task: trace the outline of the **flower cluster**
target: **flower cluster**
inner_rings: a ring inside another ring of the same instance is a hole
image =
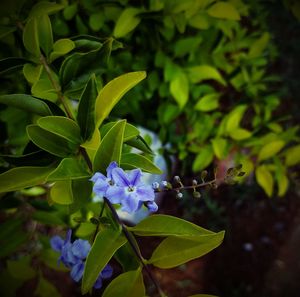
[[[72,244],[71,239],[72,231],[68,230],[65,241],[59,236],[53,236],[50,241],[52,249],[58,252],[60,252],[60,256],[58,262],[62,262],[65,266],[71,269],[71,273],[70,274],[73,280],[77,282],[80,281],[83,275],[85,260],[89,252],[91,247],[90,243],[87,240],[77,239]],[[102,279],[110,278],[112,274],[112,267],[108,264],[102,271],[99,275],[94,285],[95,289],[101,288],[102,284]]]
[[[136,169],[126,172],[118,166],[116,162],[111,162],[107,169],[107,177],[98,172],[90,179],[95,183],[93,189],[96,195],[107,198],[112,204],[121,204],[121,210],[125,211],[129,213],[139,210],[144,203],[151,212],[157,211],[158,207],[154,200],[155,196],[154,189],[150,186],[143,183],[141,179],[142,173],[140,169]]]

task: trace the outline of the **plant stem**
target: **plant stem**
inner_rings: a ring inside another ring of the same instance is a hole
[[[165,295],[159,285],[154,276],[149,268],[146,264],[140,252],[133,239],[133,235],[128,231],[124,223],[122,222],[113,206],[107,198],[104,198],[104,203],[106,203],[111,211],[113,216],[118,223],[121,227],[123,233],[131,247],[133,251],[147,272],[148,275],[151,280],[159,293],[161,297],[165,296]],[[53,87],[57,93],[59,99],[65,110],[68,117],[74,120],[74,118],[69,108],[61,91],[61,87],[59,85],[53,77],[50,69],[44,56],[42,54],[40,59],[46,71],[50,81]],[[89,169],[93,172],[93,168],[92,163],[84,147],[80,147],[79,151],[88,165]],[[102,207],[101,216],[104,208]],[[98,226],[96,230],[98,232]]]

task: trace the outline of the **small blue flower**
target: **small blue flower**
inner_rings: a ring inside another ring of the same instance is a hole
[[[95,184],[94,183],[93,191],[99,196],[104,197],[108,188],[113,185],[112,175],[112,171],[113,169],[118,167],[117,163],[115,162],[111,162],[106,171],[107,172],[107,176],[105,176],[101,173],[98,173],[100,172],[95,173],[91,179]]]
[[[141,206],[143,202],[154,201],[155,195],[152,186],[146,185],[141,181],[142,173],[140,169],[135,169],[130,171],[126,173],[120,168],[114,168],[112,171],[112,177],[115,184],[113,187],[109,187],[106,192],[106,198],[112,203],[120,203],[122,206],[122,210],[129,213],[137,211]]]
[[[156,212],[158,209],[158,205],[153,201],[148,201],[150,202],[146,202],[146,206],[150,212]]]
[[[94,288],[98,289],[102,287],[102,281],[103,279],[107,279],[111,277],[113,273],[113,269],[112,268],[108,263],[105,268],[102,270],[97,279],[94,285]]]

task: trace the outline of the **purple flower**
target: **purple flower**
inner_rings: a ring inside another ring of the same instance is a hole
[[[72,230],[68,230],[66,235],[66,239],[64,240],[59,236],[54,236],[50,239],[50,243],[53,250],[60,252],[60,256],[58,262],[62,262],[65,266],[71,269],[70,273],[71,277],[74,281],[79,282],[83,275],[85,262],[84,262],[91,248],[90,243],[86,240],[78,239],[71,243]],[[94,288],[100,288],[102,285],[102,279],[111,277],[112,273],[112,267],[108,264],[102,271],[94,285]]]
[[[140,169],[135,169],[130,171],[126,173],[120,168],[114,168],[112,171],[112,177],[115,184],[113,187],[109,187],[106,192],[106,198],[112,203],[120,203],[122,206],[122,210],[130,213],[138,210],[144,202],[153,202],[155,197],[154,191],[152,187],[148,185],[146,185],[141,181],[142,173]]]
[[[102,279],[106,279],[111,277],[113,272],[113,271],[112,267],[108,264],[101,272],[98,277],[94,285],[94,288],[98,289],[102,287]]]
[[[112,175],[112,171],[113,169],[118,167],[117,163],[115,162],[111,162],[106,171],[107,172],[107,176],[104,176],[102,173],[96,172],[90,180],[94,182],[95,183],[93,189],[93,190],[97,195],[102,197],[105,196],[106,192],[109,187],[113,185]]]

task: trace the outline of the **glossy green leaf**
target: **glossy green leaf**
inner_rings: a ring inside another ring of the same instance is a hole
[[[200,111],[204,111],[205,112],[217,109],[219,106],[219,102],[218,102],[220,94],[216,94],[212,93],[214,94],[207,94],[202,97],[197,103],[195,106],[195,109]]]
[[[273,176],[272,175],[265,165],[262,165],[257,167],[255,173],[257,182],[264,190],[269,197],[271,197],[273,192],[274,180]]]
[[[263,146],[259,152],[258,157],[258,161],[261,161],[269,158],[274,156],[285,146],[285,142],[280,140],[276,140],[278,141],[273,141],[268,143]]]
[[[86,179],[78,179],[72,180],[72,186],[73,202],[69,207],[69,211],[70,213],[74,213],[79,210],[83,207],[85,207],[90,200],[92,194],[92,190],[93,184],[89,180],[85,178]]]
[[[207,11],[208,14],[213,17],[218,18],[226,19],[231,20],[240,20],[240,15],[234,5],[228,2],[219,1],[212,5]]]
[[[195,14],[197,15],[193,15],[188,21],[188,24],[192,27],[196,28],[197,29],[204,30],[208,29],[210,25],[208,20],[208,16],[204,14]]]
[[[194,224],[185,220],[173,216],[165,215],[153,215],[143,220],[134,227],[128,227],[129,230],[137,235],[142,236],[196,236],[208,234],[214,234],[210,231]]]
[[[63,221],[62,216],[58,211],[51,211],[41,210],[37,210],[33,213],[32,218],[35,220],[41,223],[52,226],[66,226],[66,223]]]
[[[57,91],[54,88],[50,80],[46,78],[41,78],[33,84],[31,90],[32,95],[36,96],[34,97],[43,98],[49,100],[53,102],[56,102],[58,99]]]
[[[171,80],[170,85],[170,92],[178,104],[180,108],[184,107],[188,100],[189,94],[189,82],[187,76],[184,72],[179,72],[175,77],[175,78]]]
[[[103,138],[97,151],[93,163],[93,168],[94,172],[99,171],[105,173],[108,166],[112,161],[116,161],[118,164],[120,163],[122,150],[124,133],[126,122],[126,120],[121,120],[116,123],[107,133]]]
[[[51,51],[52,51],[53,43],[53,39],[51,22],[49,16],[46,14],[42,14],[44,15],[39,16],[37,20],[39,45],[47,57],[48,57]]]
[[[95,102],[98,94],[95,75],[92,75],[89,80],[81,96],[78,108],[77,121],[79,125],[80,129],[81,135],[84,141],[90,140],[92,138],[95,128]]]
[[[293,166],[299,163],[300,161],[300,145],[295,145],[297,146],[294,146],[285,151],[285,156],[286,154],[285,161],[286,166]]]
[[[118,231],[110,229],[105,229],[97,234],[97,235],[90,251],[87,257],[83,277],[81,290],[82,294],[86,294],[93,286],[100,273],[119,248],[126,243],[126,239],[122,234],[121,236],[121,231]]]
[[[73,153],[75,153],[78,148],[77,146],[63,138],[46,130],[43,129],[37,125],[31,125],[27,126],[27,133],[31,141],[36,145],[42,149],[54,155],[61,157],[67,157],[71,155]]]
[[[29,167],[19,167],[11,169],[1,174],[0,175],[0,192],[6,192],[20,190],[24,188],[42,184],[46,181],[49,174],[53,171],[53,167],[33,167],[27,166]]]
[[[220,138],[215,138],[211,140],[213,149],[216,156],[221,160],[225,158],[227,156],[228,152],[228,142],[226,139],[219,137]]]
[[[131,247],[129,243],[128,242],[121,247],[120,247],[116,253],[115,252],[114,258],[120,263],[122,267],[124,272],[132,270],[135,270],[139,268],[141,264],[137,258]],[[138,244],[134,238],[133,236],[133,239],[136,243],[137,248],[138,246]]]
[[[202,235],[198,236],[194,236],[198,240],[192,240],[193,237],[189,236],[185,237],[179,237],[171,236],[163,240],[159,245],[154,251],[151,257],[148,262],[149,263],[157,267],[166,269],[167,268],[172,268],[180,265],[189,261],[200,257],[206,254],[217,247],[222,243],[224,236],[224,231],[218,232],[220,233]]]
[[[121,166],[125,169],[132,169],[139,168],[143,171],[148,172],[152,174],[161,174],[163,173],[159,167],[158,167],[151,161],[145,157],[144,156],[132,153],[125,153],[127,154],[122,154],[121,159]]]
[[[122,12],[117,21],[113,32],[113,36],[117,38],[120,38],[125,36],[130,32],[135,29],[140,22],[140,18],[136,16],[140,13],[140,10],[135,8],[125,8]]]
[[[82,142],[80,134],[80,129],[77,123],[74,121],[66,117],[58,116],[46,116],[48,117],[43,117],[38,120],[37,122],[38,126],[45,130],[50,132],[67,140],[72,143],[76,144],[80,144]]]
[[[50,55],[50,62],[52,62],[56,59],[60,57],[65,55],[71,51],[75,48],[75,44],[71,39],[63,38],[65,39],[60,39],[56,41],[53,45],[53,50]]]
[[[124,142],[126,142],[139,136],[139,130],[134,126],[132,124],[126,123],[125,129],[124,132]],[[106,134],[112,127],[116,122],[110,122],[106,124],[101,126],[100,131],[101,136],[104,137]]]
[[[37,114],[43,116],[47,116],[52,115],[51,111],[46,103],[41,100],[40,100],[29,95],[23,94],[12,94],[8,95],[0,95],[0,103],[17,108],[21,109],[28,112]]]
[[[193,171],[196,172],[206,168],[212,161],[213,159],[213,151],[211,146],[209,145],[206,146],[201,148],[200,152],[199,152],[194,161],[193,166]]]
[[[64,158],[58,166],[48,177],[48,181],[55,181],[72,179],[76,179],[87,178],[91,176],[91,174],[89,173],[87,165],[85,161],[80,159],[74,158]]]
[[[53,186],[51,187],[50,194],[51,201],[52,201],[59,204],[66,205],[72,204],[74,202],[73,197],[72,188],[72,184],[71,180],[62,180],[64,181],[59,181],[55,182]]]
[[[108,116],[112,109],[119,101],[125,93],[126,93],[137,84],[146,77],[146,72],[142,71],[136,71],[138,72],[133,72],[122,75],[114,79],[104,86],[98,95],[95,108],[96,110],[96,127],[99,127],[102,123],[104,119]]]
[[[29,63],[28,63],[24,65],[23,69],[23,73],[26,80],[32,85],[36,83],[40,78],[43,70],[43,65],[36,65]]]
[[[23,41],[24,45],[28,52],[29,52],[35,56],[38,57],[41,55],[39,41],[38,30],[38,23],[36,18],[30,18],[27,22],[24,28],[23,35]]]
[[[121,274],[113,280],[110,283],[105,290],[102,296],[105,297],[138,297],[145,296],[145,289],[143,281],[143,277],[141,271],[141,269],[139,269],[135,271],[129,271]]]
[[[132,147],[136,148],[142,151],[143,152],[153,155],[154,154],[151,148],[145,140],[144,138],[139,135],[135,138],[133,138],[131,139],[126,141],[126,145],[127,144]]]

